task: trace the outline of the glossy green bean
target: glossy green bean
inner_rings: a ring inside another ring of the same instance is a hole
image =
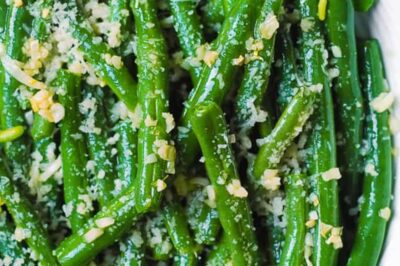
[[[229,243],[233,265],[258,265],[259,261],[257,243],[255,237],[250,209],[247,200],[247,191],[241,186],[233,155],[228,140],[227,129],[222,111],[217,104],[209,101],[198,106],[194,111],[191,117],[191,121],[194,131],[202,149],[203,155],[205,158],[206,168],[215,192],[216,199],[215,200],[220,219],[221,224]]]
[[[317,195],[319,203],[315,208],[318,216],[313,235],[314,241],[312,259],[313,265],[336,265],[338,251],[333,244],[327,244],[326,235],[320,230],[323,230],[323,224],[327,224],[336,228],[340,227],[339,214],[339,210],[338,187],[337,180],[330,180],[326,181],[321,178],[323,173],[337,167],[336,162],[336,147],[334,117],[332,97],[326,70],[327,62],[325,51],[325,46],[321,23],[318,16],[318,2],[310,0],[299,0],[300,11],[301,19],[310,20],[314,22],[312,29],[301,31],[301,38],[300,53],[302,56],[302,65],[304,81],[309,84],[322,86],[322,92],[317,101],[317,107],[314,112],[315,114],[312,118],[313,126],[313,130],[309,139],[310,158],[308,165],[311,177],[311,191]]]
[[[123,234],[129,230],[140,214],[136,212],[135,205],[135,188],[130,187],[113,200],[106,206],[101,209],[95,216],[87,221],[79,231],[73,234],[60,243],[55,252],[59,262],[62,265],[84,265],[89,262],[100,252],[117,241]],[[109,224],[109,226],[105,226],[105,224]]]
[[[198,47],[205,42],[202,32],[201,26],[200,19],[196,12],[196,2],[192,1],[169,0],[170,11],[171,11],[174,21],[174,27],[176,32],[177,32],[180,45],[185,57],[187,58],[196,57],[196,51]],[[197,66],[190,66],[190,69],[189,69],[193,83],[196,84],[201,74],[202,66],[201,65]]]
[[[187,165],[192,165],[199,151],[199,147],[194,134],[191,128],[190,117],[198,104],[205,101],[213,101],[220,104],[230,89],[234,79],[232,78],[235,74],[238,67],[233,64],[233,60],[244,53],[244,42],[247,38],[253,25],[253,16],[255,12],[255,2],[248,0],[240,0],[237,5],[233,8],[223,25],[220,33],[217,39],[212,45],[211,50],[217,52],[218,56],[213,64],[209,66],[204,66],[199,80],[196,87],[191,92],[188,99],[185,103],[185,107],[183,115],[180,122],[181,127],[178,133],[178,145],[182,164]]]
[[[212,245],[216,242],[220,231],[221,226],[219,220],[218,212],[215,208],[211,208],[205,201],[204,189],[197,189],[191,193],[188,197],[187,210],[187,216],[190,217],[189,222],[190,227],[194,233],[194,237],[196,242],[200,244]]]
[[[173,257],[174,253],[174,248],[166,226],[164,220],[163,215],[161,209],[152,215],[148,217],[145,226],[146,240],[147,238],[146,244],[150,252],[151,256],[154,260],[161,261],[168,261]]]
[[[206,261],[206,265],[209,266],[213,266],[226,265],[231,262],[231,253],[229,245],[227,238],[223,234],[221,238],[219,241],[214,247],[212,251],[209,254]]]
[[[215,28],[217,24],[219,28],[220,27],[224,20],[224,15],[225,17],[223,3],[224,0],[209,0],[205,6],[203,8],[203,12],[202,17],[203,21],[202,22],[209,27],[214,28]]]
[[[336,115],[337,135],[341,136],[339,140],[338,152],[342,155],[338,157],[338,164],[342,170],[342,173],[344,177],[343,194],[350,208],[354,208],[357,204],[357,200],[360,195],[360,186],[361,182],[360,173],[360,150],[362,139],[363,103],[359,81],[357,62],[357,52],[355,36],[354,7],[351,0],[341,1],[333,0],[328,2],[327,15],[327,33],[329,40],[329,45],[333,51],[339,50],[339,55],[334,54],[334,66],[339,72],[339,76],[333,80],[334,88],[335,105]]]
[[[271,64],[274,57],[276,29],[273,26],[279,27],[278,17],[283,4],[283,0],[275,0],[273,1],[265,1],[261,8],[260,14],[257,18],[254,29],[253,38],[257,41],[261,41],[263,48],[259,51],[250,51],[253,53],[247,56],[254,56],[249,63],[245,65],[245,70],[242,82],[236,97],[235,108],[235,117],[239,130],[246,134],[253,127],[256,122],[265,122],[263,121],[257,121],[256,114],[261,111],[263,99],[268,86],[271,69]],[[271,28],[270,32],[266,32],[266,28]],[[272,25],[273,22],[277,25]]]
[[[49,240],[37,214],[24,196],[18,192],[15,186],[10,179],[7,171],[2,160],[0,167],[0,198],[5,202],[7,209],[10,213],[18,230],[18,236],[27,243],[30,248],[36,254],[41,265],[51,265],[55,266],[58,265],[57,259],[53,255]]]
[[[101,207],[105,205],[114,197],[112,193],[114,188],[114,180],[117,175],[115,170],[110,147],[109,148],[108,140],[107,121],[103,103],[104,95],[100,88],[91,86],[84,84],[84,100],[82,101],[94,102],[95,108],[86,110],[81,103],[80,107],[84,114],[84,130],[87,134],[86,135],[89,157],[94,163],[94,184],[97,194],[97,199]]]
[[[392,198],[392,190],[393,176],[392,169],[393,165],[391,152],[392,148],[391,136],[388,123],[390,114],[388,110],[375,110],[373,102],[384,93],[389,93],[385,80],[380,48],[377,40],[370,40],[362,43],[359,50],[360,56],[359,64],[360,68],[363,93],[366,101],[367,111],[365,133],[367,144],[367,149],[365,159],[365,171],[363,191],[363,200],[360,207],[361,210],[355,242],[347,265],[353,266],[364,265],[377,265],[379,260],[384,241],[387,224],[390,216],[390,206]]]
[[[313,105],[317,96],[320,93],[314,87],[307,87],[305,88],[299,88],[297,94],[291,101],[279,119],[270,135],[269,135],[261,141],[262,144],[257,154],[253,168],[253,175],[256,180],[260,180],[267,169],[275,169],[280,161],[284,153],[294,139],[300,133],[303,126],[310,116],[313,110]]]
[[[164,223],[166,227],[172,243],[177,251],[179,260],[173,265],[197,265],[197,260],[196,260],[198,248],[192,239],[189,230],[187,223],[187,219],[183,210],[181,206],[177,203],[168,203],[163,209]]]
[[[72,36],[78,40],[80,45],[79,47],[83,52],[87,61],[92,64],[97,74],[112,90],[117,96],[127,107],[131,112],[135,112],[137,105],[137,84],[131,76],[128,70],[124,65],[119,68],[107,63],[105,59],[105,55],[116,56],[103,42],[99,43],[95,42],[93,34],[87,29],[76,22],[70,21]]]
[[[137,130],[129,119],[125,120],[119,121],[116,127],[116,132],[119,136],[119,139],[117,143],[117,172],[119,180],[121,180],[123,187],[127,187],[133,184],[134,180],[137,175],[137,165],[138,161],[137,144],[138,141]]]
[[[22,61],[23,57],[22,48],[29,33],[26,26],[30,24],[32,19],[26,7],[27,6],[18,7],[10,6],[7,11],[4,37],[6,54],[12,59]],[[21,84],[6,71],[4,73],[4,80],[0,90],[1,126],[4,129],[11,128],[17,126],[25,125],[25,121],[24,112],[21,108],[17,99],[14,95],[16,91]],[[27,173],[29,159],[29,140],[27,134],[24,134],[21,138],[9,143],[5,147],[5,153],[10,160],[13,171],[12,179],[17,179],[26,180],[25,173]]]
[[[305,185],[306,177],[302,174],[293,174],[285,177],[286,206],[286,219],[288,223],[286,229],[286,235],[279,265],[282,266],[299,266],[303,265],[304,257],[304,250],[306,230],[305,223],[306,225],[306,183]]]
[[[138,173],[135,181],[135,185],[137,189],[136,198],[136,207],[139,212],[157,208],[159,204],[161,195],[161,190],[157,188],[156,183],[164,179],[168,176],[167,162],[173,162],[175,158],[162,158],[157,145],[161,142],[167,142],[167,144],[159,144],[171,151],[176,149],[168,143],[169,139],[166,129],[166,121],[162,115],[168,111],[167,88],[168,88],[167,65],[167,57],[166,44],[159,25],[156,14],[156,5],[154,0],[144,2],[132,2],[131,7],[134,14],[137,37],[137,44],[138,58],[137,58],[139,82],[138,92],[139,96],[139,102],[142,109],[142,120],[138,134]],[[155,160],[148,162],[152,156]]]
[[[65,204],[71,208],[71,212],[68,218],[73,232],[77,232],[84,224],[90,214],[91,208],[90,203],[84,200],[88,198],[88,178],[86,170],[87,160],[87,149],[84,137],[80,130],[82,115],[78,112],[81,99],[81,94],[80,77],[64,70],[60,70],[55,85],[65,91],[65,95],[59,95],[59,101],[64,107],[65,111],[65,115],[60,125],[61,137],[61,150],[62,168],[64,184],[64,196]]]

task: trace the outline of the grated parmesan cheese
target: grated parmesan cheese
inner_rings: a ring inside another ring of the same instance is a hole
[[[311,17],[307,17],[309,18],[303,18],[300,23],[301,30],[304,32],[308,32],[312,30],[315,24],[315,22],[313,18]]]
[[[278,189],[280,187],[281,183],[281,179],[278,175],[277,177],[278,171],[277,169],[266,169],[261,177],[261,184],[265,189],[274,191]]]
[[[98,228],[102,228],[103,229],[108,227],[114,224],[115,221],[113,217],[105,217],[98,219],[95,221],[95,225],[96,224]]]
[[[210,208],[216,208],[216,195],[214,187],[212,185],[208,185],[205,187],[205,191],[207,195],[207,200],[206,198],[205,202]]]
[[[334,248],[335,249],[339,249],[343,247],[343,243],[341,237],[343,228],[341,227],[332,227],[331,231],[330,231],[331,233],[329,237],[326,241],[326,244],[332,244]]]
[[[29,229],[25,229],[20,227],[16,227],[15,230],[14,235],[14,239],[18,242],[24,241],[23,240],[31,237],[31,231]]]
[[[342,56],[342,52],[340,47],[335,45],[331,47],[331,49],[332,53],[335,58],[341,58]]]
[[[156,162],[157,162],[157,158],[155,154],[153,153],[151,154],[150,154],[145,157],[144,164],[152,164]]]
[[[391,113],[389,120],[389,127],[392,134],[398,134],[396,133],[400,132],[400,123],[399,119],[392,114]]]
[[[243,55],[241,55],[237,58],[233,59],[232,64],[236,66],[242,66],[244,64],[245,58]]]
[[[269,13],[271,14],[268,14],[264,21],[261,24],[259,29],[260,31],[261,37],[265,39],[270,40],[273,36],[279,27],[279,23],[277,18],[273,13]]]
[[[236,179],[234,181],[233,179],[231,183],[226,186],[228,193],[236,197],[243,198],[247,197],[248,195],[248,194],[247,190],[243,187],[241,185],[240,180]]]
[[[214,51],[209,51],[211,50],[207,51],[206,50],[203,60],[208,67],[211,67],[215,62],[218,57],[218,52]]]
[[[17,7],[22,7],[24,5],[23,0],[14,0],[14,6]]]
[[[370,163],[368,163],[365,167],[364,172],[365,170],[365,173],[375,177],[379,175],[378,174],[376,171],[374,164]]]
[[[331,180],[339,180],[341,178],[341,174],[339,170],[339,168],[332,168],[327,171],[322,173],[321,176],[323,180],[327,182]]]
[[[96,228],[91,228],[86,234],[85,232],[84,238],[87,243],[91,243],[98,238],[104,233],[102,229]]]
[[[392,105],[394,101],[394,97],[393,94],[386,92],[384,92],[375,98],[370,102],[370,107],[371,105],[372,109],[379,113],[381,113],[389,109]]]
[[[147,115],[144,122],[146,127],[153,127],[157,126],[157,120],[153,120],[150,115]]]
[[[166,189],[167,188],[167,184],[161,179],[158,179],[156,182],[156,187],[158,192],[160,192]]]
[[[389,221],[391,214],[391,209],[388,207],[384,207],[386,208],[380,209],[379,214],[380,217],[387,221]]]
[[[166,124],[166,132],[168,133],[172,131],[175,127],[175,123],[174,118],[172,114],[168,112],[164,112],[163,111],[162,116],[165,120]]]

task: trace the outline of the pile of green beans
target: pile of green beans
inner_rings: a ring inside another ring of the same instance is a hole
[[[39,0],[0,1],[0,265],[129,265],[222,266],[271,265],[290,266],[379,265],[391,212],[393,174],[392,139],[397,120],[391,113],[393,98],[387,84],[378,40],[357,39],[355,31],[355,11],[366,12],[374,6],[374,0],[167,0]]]

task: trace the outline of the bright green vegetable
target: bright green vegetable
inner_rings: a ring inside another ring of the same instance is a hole
[[[167,127],[165,115],[168,111],[167,88],[168,88],[167,65],[167,57],[166,44],[159,25],[156,15],[155,1],[151,0],[144,2],[133,2],[131,7],[134,14],[137,37],[137,42],[138,58],[137,58],[139,82],[138,92],[139,96],[139,102],[142,109],[142,120],[138,134],[138,173],[135,181],[135,185],[137,189],[136,198],[136,209],[141,212],[151,209],[156,209],[160,203],[161,190],[157,188],[157,184],[167,177],[168,174],[167,163],[174,163],[175,157],[174,153],[175,149],[168,141]],[[167,152],[164,155],[162,151]]]
[[[84,122],[83,126],[86,133],[88,151],[90,160],[94,161],[94,184],[97,192],[100,208],[105,205],[114,197],[112,194],[114,187],[114,180],[117,174],[114,168],[114,163],[112,158],[110,145],[108,141],[107,121],[103,103],[104,95],[100,88],[87,85],[84,85],[84,99],[82,104],[80,104],[80,109],[84,114]],[[93,109],[84,106],[85,101],[86,103],[93,102],[94,106]]]
[[[185,58],[196,58],[196,50],[205,42],[203,36],[199,17],[196,12],[196,1],[191,1],[169,0],[170,9],[174,19],[174,27],[177,33],[181,48],[184,54]],[[190,66],[190,69],[189,69],[193,83],[196,84],[200,76],[202,68],[201,64],[198,66]]]
[[[15,126],[15,127],[2,130],[0,130],[0,143],[9,142],[16,140],[24,134],[25,128],[22,126]]]
[[[24,196],[18,192],[15,186],[10,179],[3,161],[2,160],[0,167],[0,199],[5,202],[6,206],[12,217],[16,226],[16,232],[13,234],[19,239],[26,241],[31,250],[36,253],[41,265],[45,265],[54,266],[59,265],[56,258],[53,255],[49,240],[37,214]]]
[[[199,103],[206,101],[213,101],[220,104],[230,89],[234,79],[232,77],[236,74],[237,66],[233,65],[233,60],[244,53],[244,43],[248,36],[253,24],[253,17],[255,13],[255,2],[248,0],[240,0],[235,6],[225,20],[220,33],[217,39],[211,47],[212,54],[216,55],[215,61],[211,60],[210,66],[204,66],[199,80],[196,87],[191,92],[188,99],[185,104],[184,112],[180,122],[181,128],[178,135],[178,141],[180,156],[183,165],[189,166],[193,164],[199,149],[197,141],[191,128],[190,118],[194,110]]]
[[[213,250],[210,253],[207,258],[206,265],[209,266],[214,266],[225,265],[231,262],[231,253],[230,249],[229,244],[227,241],[227,236],[226,238],[223,234],[219,242],[215,245]]]
[[[130,229],[132,225],[137,219],[140,214],[136,212],[135,205],[135,189],[130,187],[113,200],[106,206],[101,209],[93,218],[89,219],[79,231],[73,234],[63,241],[60,244],[55,251],[58,260],[61,265],[83,265],[87,263],[104,249],[114,243],[126,232]],[[104,225],[109,224],[109,226]]]
[[[261,8],[260,14],[257,18],[255,25],[253,34],[254,42],[258,42],[262,47],[253,48],[254,44],[250,43],[251,40],[246,42],[246,48],[250,50],[248,55],[250,62],[245,65],[245,70],[242,82],[237,95],[235,104],[236,112],[235,117],[239,130],[246,134],[253,127],[256,122],[265,122],[263,121],[257,121],[257,112],[261,112],[264,96],[268,86],[271,70],[271,66],[274,56],[276,31],[279,25],[278,19],[282,6],[283,0],[274,0],[272,1],[265,1]]]
[[[330,236],[321,232],[323,223],[338,228],[340,227],[339,214],[338,183],[335,179],[324,181],[321,174],[337,167],[336,162],[336,151],[335,130],[332,97],[326,70],[327,60],[324,54],[325,50],[324,38],[321,30],[322,26],[318,16],[318,5],[317,1],[309,0],[299,0],[300,11],[301,19],[312,20],[314,23],[312,28],[307,31],[302,30],[301,37],[300,53],[302,57],[303,78],[306,83],[312,85],[322,88],[322,92],[317,101],[317,106],[314,111],[314,115],[312,118],[313,130],[309,139],[309,144],[310,154],[308,166],[311,177],[311,191],[316,194],[319,201],[319,205],[315,207],[318,217],[313,233],[314,243],[312,261],[314,265],[336,265],[338,251],[333,244],[328,244],[326,238]]]
[[[306,179],[304,175],[300,174],[293,174],[286,177],[285,180],[286,202],[286,218],[287,222],[285,242],[283,248],[279,265],[282,266],[299,266],[303,265],[304,257],[304,250],[306,229],[305,225],[306,221],[306,190],[305,183]]]
[[[363,191],[363,200],[360,207],[361,210],[355,242],[347,265],[353,266],[364,265],[377,265],[379,260],[384,241],[387,224],[390,216],[390,207],[392,196],[392,187],[393,179],[392,166],[393,168],[391,149],[392,149],[391,136],[388,123],[390,114],[388,110],[377,110],[373,103],[388,92],[385,82],[384,71],[379,44],[374,40],[362,42],[359,50],[360,56],[359,64],[360,68],[363,93],[366,101],[367,111],[365,133],[367,143],[367,147],[365,159],[365,171]]]
[[[334,54],[334,66],[339,72],[339,76],[333,80],[333,85],[335,101],[337,133],[340,143],[338,147],[338,152],[342,155],[338,157],[338,164],[341,168],[344,179],[344,183],[343,187],[344,191],[342,195],[349,202],[350,208],[354,208],[357,204],[357,200],[360,195],[360,151],[362,136],[363,103],[358,75],[356,42],[355,35],[354,8],[351,0],[342,1],[333,0],[328,1],[327,18],[327,32],[329,40],[329,44]]]
[[[194,131],[202,149],[202,152],[205,159],[207,172],[210,178],[215,191],[215,200],[220,219],[221,224],[230,247],[233,265],[258,265],[259,261],[258,254],[258,249],[253,228],[251,213],[247,200],[247,191],[241,186],[237,170],[233,160],[234,156],[231,150],[228,140],[227,129],[221,109],[214,102],[207,102],[198,106],[194,111],[191,117],[191,121]]]
[[[174,265],[197,265],[197,254],[198,248],[192,239],[189,230],[187,223],[187,219],[183,210],[179,204],[175,203],[170,203],[164,207],[163,212],[164,222],[171,240],[174,246],[177,251],[179,259],[176,260]]]
[[[140,266],[147,265],[145,257],[145,246],[146,248],[145,242],[146,240],[142,228],[142,223],[139,222],[135,225],[133,230],[130,231],[127,237],[123,238],[120,244],[120,254],[117,260],[117,265],[124,266]]]
[[[81,101],[81,88],[80,83],[81,79],[73,74],[64,70],[60,70],[58,74],[58,78],[55,82],[55,86],[61,88],[65,91],[65,95],[59,95],[59,101],[64,106],[65,112],[65,116],[61,122],[60,126],[61,136],[61,150],[62,168],[64,184],[64,196],[65,204],[71,208],[71,212],[68,218],[73,232],[77,232],[85,223],[91,211],[91,200],[88,194],[88,178],[86,170],[87,160],[88,162],[86,144],[80,129],[82,117],[79,111],[79,104]]]

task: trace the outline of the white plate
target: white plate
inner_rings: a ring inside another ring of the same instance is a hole
[[[359,25],[362,31],[366,29],[367,34],[379,40],[380,42],[385,62],[385,67],[388,81],[396,98],[396,103],[394,113],[400,119],[400,0],[380,0],[375,8],[366,16],[362,16],[362,21]],[[400,177],[400,171],[398,170],[396,174],[394,193],[394,199],[392,209],[392,219],[389,226],[384,250],[380,265],[383,266],[391,266],[400,265]],[[395,140],[396,147],[400,147],[400,135],[396,133]],[[396,169],[400,169],[400,156],[396,157]]]

